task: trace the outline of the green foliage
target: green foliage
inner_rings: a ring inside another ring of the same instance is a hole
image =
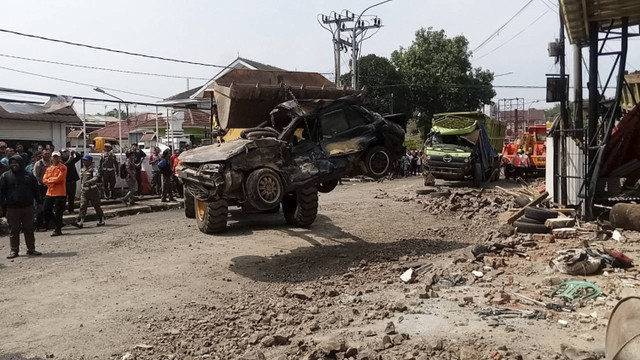
[[[404,146],[408,149],[406,150],[421,150],[423,144],[421,140],[417,139],[408,139],[404,142]]]
[[[409,105],[406,100],[407,96],[407,91],[406,87],[396,87],[403,82],[400,74],[389,59],[372,54],[363,57],[358,60],[359,86],[366,89],[366,96],[363,105],[369,109],[381,114],[400,113],[404,113],[410,110]],[[350,72],[341,76],[341,82],[347,86],[351,86],[352,76]]]
[[[106,112],[105,115],[108,116],[118,118],[118,110],[117,108],[113,108],[113,109]],[[127,115],[126,111],[122,110],[121,111],[121,117],[119,117],[123,120],[127,119]],[[102,115],[101,113],[97,113],[98,116]]]
[[[422,28],[415,33],[416,37],[411,46],[394,51],[390,59],[398,70],[406,86],[408,100],[411,105],[412,112],[417,121],[422,134],[427,134],[430,128],[433,115],[441,112],[470,111],[478,109],[483,104],[488,104],[496,94],[491,84],[493,80],[493,73],[479,68],[472,68],[470,60],[471,53],[468,47],[468,40],[463,36],[448,38],[443,30],[437,31]]]

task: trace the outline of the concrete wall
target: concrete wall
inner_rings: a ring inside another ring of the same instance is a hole
[[[34,121],[4,120],[0,120],[0,140],[42,141],[45,142],[52,142],[56,149],[59,149],[66,146],[66,125],[58,123]]]

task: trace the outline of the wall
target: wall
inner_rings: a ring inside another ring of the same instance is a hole
[[[8,120],[2,119],[0,122],[0,140],[15,140],[52,142],[56,149],[59,149],[66,146],[66,127],[64,124],[48,122],[32,121]]]

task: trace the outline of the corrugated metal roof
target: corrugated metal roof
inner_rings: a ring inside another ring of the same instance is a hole
[[[82,124],[82,120],[77,115],[72,106],[72,100],[61,96],[51,97],[47,103],[42,104],[7,102],[0,102],[0,119],[30,121],[38,121],[62,123],[71,125]]]
[[[155,133],[145,133],[140,140],[141,141],[152,141],[154,140],[156,136]]]
[[[640,24],[640,0],[559,0],[563,15],[569,39],[571,44],[583,44],[587,42],[589,37],[589,23],[594,22],[599,22],[602,29],[609,29],[620,28],[622,17],[628,17],[630,26]]]

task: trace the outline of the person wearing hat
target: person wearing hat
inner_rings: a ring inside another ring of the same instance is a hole
[[[27,254],[35,256],[42,254],[35,249],[34,221],[34,201],[38,204],[42,202],[35,177],[30,173],[25,171],[24,160],[21,155],[15,154],[9,161],[10,171],[4,172],[0,178],[0,197],[3,201],[7,211],[6,215],[7,221],[10,227],[10,253],[8,259],[16,258],[19,254],[20,238],[20,231],[24,233],[27,250]]]
[[[77,185],[77,183],[80,178],[76,168],[76,164],[82,159],[82,155],[77,153],[75,150],[61,149],[61,159],[67,169],[66,180],[66,184],[67,208],[70,214],[75,212],[75,200]]]
[[[97,183],[99,179],[99,173],[93,162],[93,157],[89,155],[84,155],[82,158],[82,163],[83,167],[80,174],[81,188],[81,199],[78,219],[74,225],[79,228],[83,227],[87,209],[90,203],[93,206],[98,217],[98,222],[97,226],[101,226],[105,225],[103,212],[101,208],[100,193]]]
[[[116,184],[116,176],[119,175],[119,166],[116,155],[112,152],[112,145],[108,143],[105,143],[104,148],[104,152],[102,153],[99,165],[99,171],[102,177],[103,188],[106,199],[115,199],[114,192]]]
[[[51,236],[58,236],[62,235],[61,229],[63,224],[63,214],[66,201],[67,189],[66,190],[67,168],[61,161],[61,153],[57,151],[52,152],[51,165],[47,168],[43,177],[43,183],[48,187],[45,198],[44,203],[45,225],[53,218],[55,222],[55,229]]]

